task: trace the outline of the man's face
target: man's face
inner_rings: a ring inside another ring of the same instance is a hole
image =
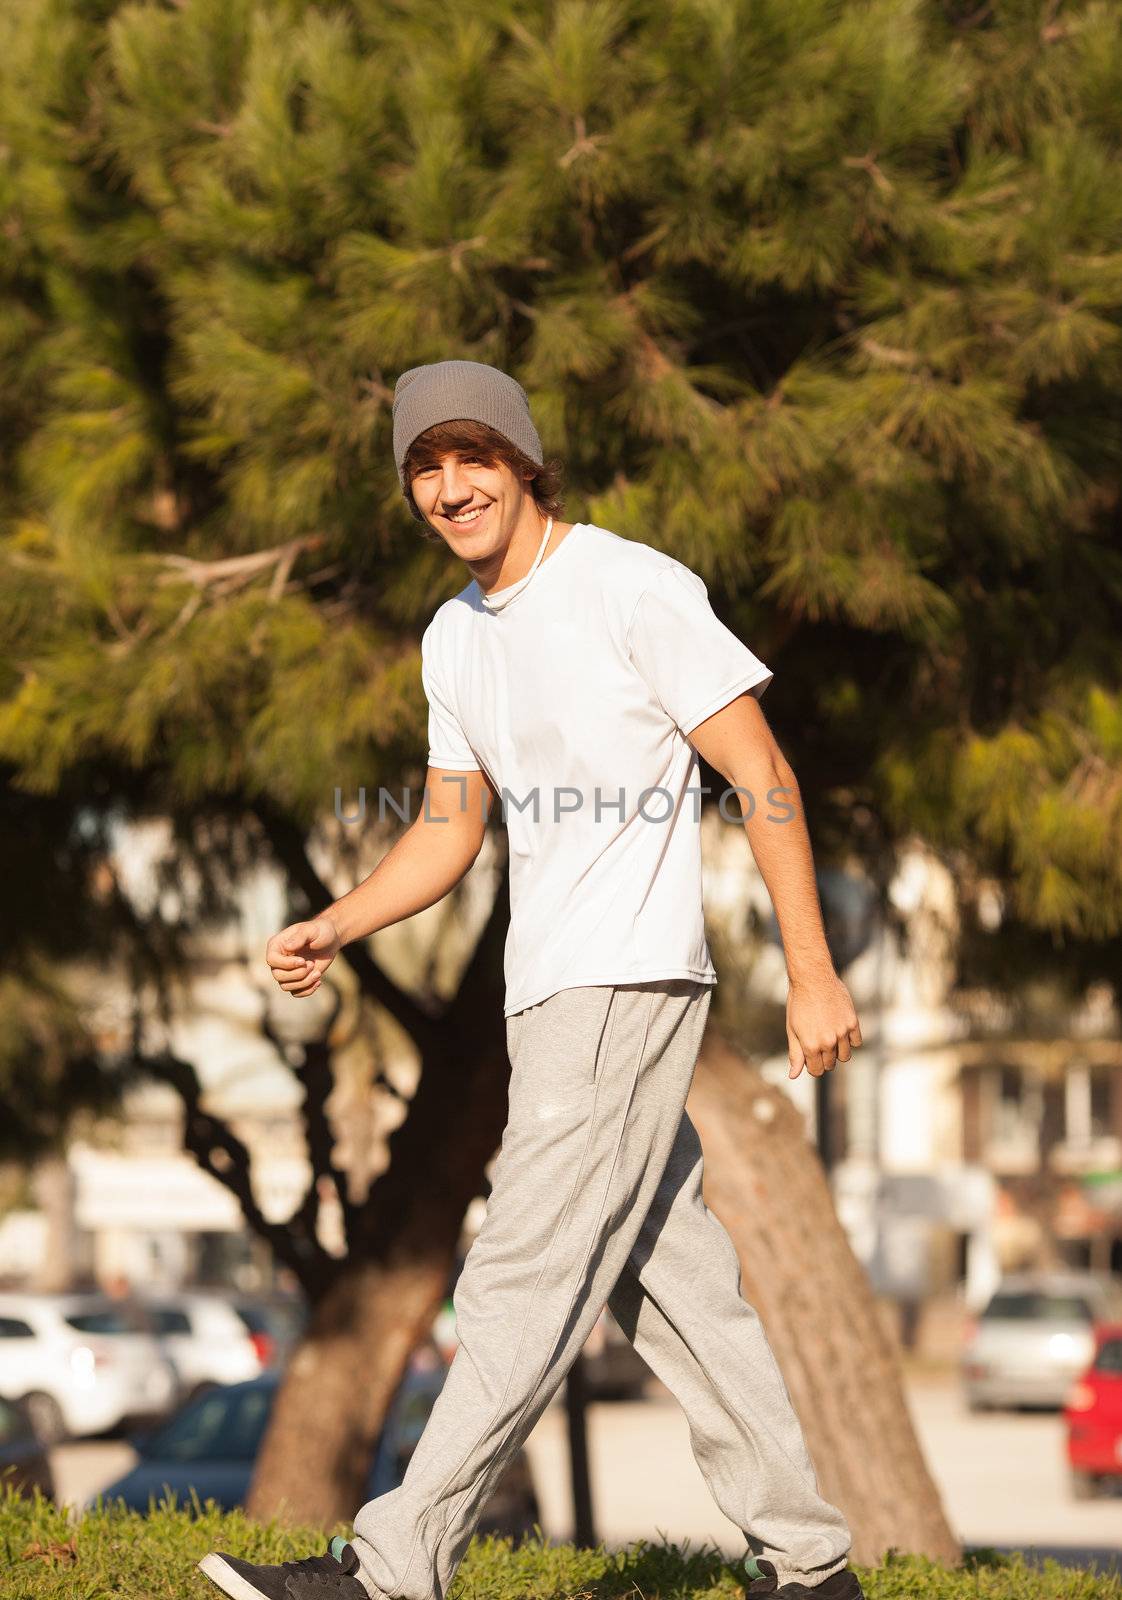
[[[506,464],[485,465],[482,459],[465,451],[444,453],[438,464],[415,473],[410,483],[415,506],[461,559],[474,563],[505,550],[521,513],[526,487]]]

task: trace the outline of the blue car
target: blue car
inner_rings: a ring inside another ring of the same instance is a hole
[[[282,1378],[280,1370],[271,1369],[248,1381],[216,1387],[187,1402],[166,1422],[149,1433],[131,1438],[139,1459],[128,1473],[85,1501],[82,1510],[98,1509],[99,1502],[122,1501],[127,1509],[144,1513],[174,1490],[177,1505],[192,1511],[192,1491],[202,1506],[210,1498],[224,1511],[244,1507],[255,1463]],[[436,1352],[425,1349],[412,1362],[389,1410],[367,1479],[364,1498],[371,1499],[398,1486],[444,1381],[446,1369]],[[541,1515],[525,1453],[519,1452],[495,1487],[477,1531],[519,1536],[530,1533]]]

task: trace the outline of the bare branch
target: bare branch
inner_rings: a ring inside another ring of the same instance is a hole
[[[301,1065],[293,1069],[305,1089],[301,1110],[312,1178],[301,1206],[301,1215],[307,1217],[307,1226],[314,1235],[318,1220],[320,1196],[318,1181],[326,1177],[333,1183],[343,1215],[345,1237],[349,1244],[351,1223],[355,1209],[349,1197],[346,1174],[333,1161],[335,1136],[325,1107],[334,1086],[332,1038],[343,1001],[338,989],[328,984],[334,1002],[330,1015],[317,1038],[299,1046],[302,1053]],[[287,1043],[278,1032],[270,1017],[267,1002],[263,1006],[261,1028],[287,1066]]]
[[[201,1087],[193,1065],[166,1050],[146,1055],[139,1047],[134,1034],[134,1046],[131,1063],[135,1068],[171,1086],[181,1098],[185,1111],[185,1144],[201,1168],[224,1185],[235,1196],[248,1226],[268,1245],[277,1259],[290,1268],[306,1288],[325,1270],[331,1259],[306,1224],[302,1207],[296,1218],[280,1225],[267,1220],[254,1195],[251,1180],[251,1160],[249,1150],[222,1118],[202,1108]]]
[[[422,1054],[436,1047],[440,1031],[440,1020],[434,1008],[418,1001],[397,986],[377,964],[364,943],[357,941],[344,948],[341,955],[354,972],[364,995],[382,1006],[406,1032]],[[318,909],[329,904],[336,898],[323,882],[309,859],[302,831],[285,815],[274,809],[264,798],[258,798],[253,808],[280,862],[290,878],[304,893],[310,905]]]
[[[175,554],[163,554],[156,558],[158,564],[168,569],[158,576],[157,582],[161,584],[187,580],[201,587],[220,586],[226,589],[239,586],[271,568],[284,572],[281,588],[295,559],[302,551],[316,549],[325,543],[325,535],[317,533],[288,541],[279,546],[238,556],[209,561],[203,561]]]

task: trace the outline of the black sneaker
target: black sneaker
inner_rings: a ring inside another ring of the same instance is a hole
[[[820,1583],[812,1586],[798,1581],[790,1581],[779,1587],[775,1565],[768,1560],[748,1555],[743,1563],[750,1580],[745,1590],[746,1596],[774,1596],[781,1600],[785,1597],[789,1600],[864,1600],[864,1593],[856,1575],[848,1566],[832,1574]]]
[[[209,1553],[198,1564],[199,1569],[232,1600],[309,1600],[314,1596],[318,1600],[369,1600],[369,1593],[354,1575],[360,1567],[357,1552],[342,1536],[335,1536],[324,1554],[274,1565],[258,1565],[227,1554]]]

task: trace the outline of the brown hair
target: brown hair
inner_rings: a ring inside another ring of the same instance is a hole
[[[408,486],[416,472],[438,464],[444,454],[452,452],[475,455],[488,466],[506,464],[518,478],[530,478],[534,501],[544,515],[560,516],[564,502],[561,494],[562,464],[558,459],[548,459],[541,465],[528,456],[501,433],[487,425],[470,419],[458,419],[433,425],[420,434],[410,445],[403,463],[403,477]],[[425,521],[420,524],[421,537],[438,540],[440,535]],[[410,502],[414,505],[410,487],[405,491]]]

